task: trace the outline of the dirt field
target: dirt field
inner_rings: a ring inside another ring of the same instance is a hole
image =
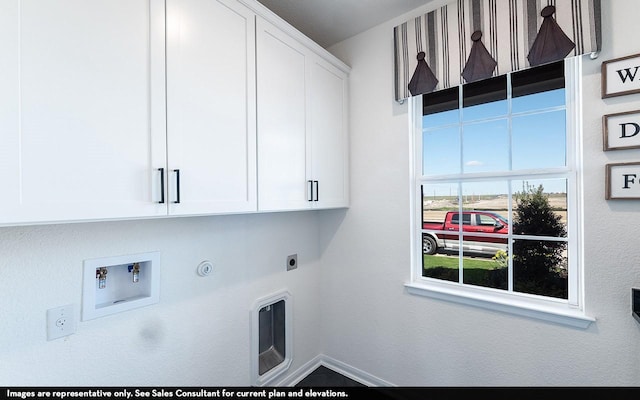
[[[424,199],[423,216],[425,221],[435,221],[440,222],[444,220],[445,215],[448,210],[457,210],[457,204],[448,200],[434,200]],[[500,197],[502,198],[482,199],[464,202],[463,208],[468,209],[483,210],[494,211],[508,218],[507,211],[507,197]],[[562,196],[550,196],[549,201],[550,205],[555,209],[561,209],[564,211],[556,211],[557,214],[561,216],[563,222],[566,223],[567,216],[566,207],[566,197]]]

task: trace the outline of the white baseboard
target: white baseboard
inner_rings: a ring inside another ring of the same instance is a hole
[[[280,381],[276,386],[285,387],[293,387],[319,366],[323,366],[341,374],[368,387],[392,387],[396,385],[335,359],[322,354],[317,356]]]
[[[282,387],[293,387],[319,366],[322,365],[321,362],[322,355],[318,355],[290,374],[276,384],[275,386]]]

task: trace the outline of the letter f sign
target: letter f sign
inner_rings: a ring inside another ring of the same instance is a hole
[[[623,174],[624,178],[624,184],[623,189],[629,189],[631,184],[635,183],[636,174]]]

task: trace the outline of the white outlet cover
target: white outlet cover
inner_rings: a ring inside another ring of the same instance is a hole
[[[69,305],[63,306],[47,310],[47,339],[49,341],[75,333],[76,327],[74,310],[74,306],[71,304]]]

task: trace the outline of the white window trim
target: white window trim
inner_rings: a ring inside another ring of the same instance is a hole
[[[410,180],[411,260],[411,281],[404,285],[408,293],[522,316],[582,329],[588,328],[596,319],[585,313],[584,306],[583,257],[584,251],[581,245],[583,236],[582,145],[582,135],[573,133],[582,131],[582,63],[580,57],[567,62],[566,80],[571,82],[575,90],[570,91],[566,106],[576,118],[568,118],[568,127],[567,144],[576,148],[575,152],[569,152],[575,159],[569,158],[566,162],[575,164],[577,177],[573,181],[575,186],[567,189],[578,196],[571,196],[570,211],[577,222],[569,233],[570,248],[577,249],[576,266],[571,272],[577,275],[577,279],[569,281],[569,292],[574,294],[568,300],[556,299],[519,293],[512,293],[497,289],[487,288],[422,277],[422,248],[421,241],[422,233],[420,224],[421,206],[420,192],[419,188],[422,183],[418,173],[422,167],[422,96],[409,97],[409,130],[411,149],[409,158],[411,175]]]

